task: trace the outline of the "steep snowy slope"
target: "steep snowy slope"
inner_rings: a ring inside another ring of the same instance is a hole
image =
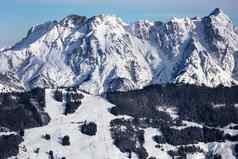
[[[200,17],[179,19],[175,18],[166,23],[158,22],[140,21],[130,24],[125,24],[122,20],[117,17],[101,15],[89,18],[81,16],[73,15],[69,16],[58,22],[54,21],[32,27],[25,38],[14,46],[10,48],[0,51],[0,75],[5,78],[0,79],[0,85],[7,85],[9,90],[30,89],[38,86],[43,87],[56,87],[61,86],[65,87],[75,85],[88,92],[95,94],[99,94],[106,91],[124,90],[128,90],[141,88],[152,83],[165,83],[178,82],[202,85],[213,87],[220,84],[230,86],[237,83],[238,28],[234,26],[229,18],[219,9],[215,9],[209,16],[201,18]],[[15,82],[10,81],[14,76]]]

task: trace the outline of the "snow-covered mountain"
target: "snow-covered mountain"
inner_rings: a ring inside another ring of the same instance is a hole
[[[0,87],[1,91],[7,91],[29,89],[36,87],[48,87],[52,88],[57,87],[78,86],[82,89],[93,94],[98,94],[108,91],[121,91],[141,88],[147,85],[152,84],[171,83],[178,82],[209,86],[213,87],[221,84],[226,86],[230,86],[238,83],[238,28],[232,24],[231,20],[219,9],[215,9],[210,15],[202,18],[198,17],[181,19],[173,18],[166,23],[158,22],[140,21],[130,24],[126,24],[119,17],[100,15],[89,18],[81,16],[73,15],[69,16],[58,22],[54,21],[32,27],[25,38],[11,48],[0,51]]]
[[[25,38],[12,47],[0,50],[0,159],[162,159],[238,159],[238,86],[234,86],[238,84],[238,29],[220,9],[215,9],[209,16],[201,18],[172,18],[168,23],[141,21],[126,25],[119,17],[101,15],[89,18],[75,15],[69,16],[58,22],[54,21],[32,27]],[[217,85],[232,86],[229,88]]]

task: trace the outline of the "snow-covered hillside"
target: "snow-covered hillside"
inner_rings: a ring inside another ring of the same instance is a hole
[[[172,159],[177,157],[181,157],[185,159],[216,159],[220,157],[223,159],[235,159],[238,133],[237,124],[231,123],[226,126],[216,127],[212,126],[208,127],[206,121],[203,123],[199,123],[196,118],[184,120],[184,116],[179,111],[179,106],[169,104],[167,105],[156,103],[166,99],[166,93],[171,94],[171,92],[164,93],[164,98],[158,98],[154,101],[146,99],[152,98],[151,94],[157,95],[160,93],[153,90],[141,90],[148,93],[133,92],[122,94],[111,94],[109,98],[115,104],[117,100],[122,102],[118,102],[118,106],[113,105],[103,98],[99,96],[89,95],[78,90],[62,89],[45,89],[45,104],[44,109],[45,113],[49,114],[50,122],[44,126],[25,129],[21,139],[17,133],[5,128],[0,130],[0,146],[7,143],[8,147],[8,151],[0,147],[0,158],[5,153],[11,156],[10,159],[129,159]],[[236,117],[230,118],[224,114],[235,112],[231,110],[224,104],[222,107],[214,106],[214,111],[218,111],[217,114],[225,121],[235,120]],[[78,107],[66,115],[65,111],[68,103],[68,99],[80,100]],[[158,108],[155,112],[150,102],[156,104]],[[94,123],[96,127],[92,128],[88,128],[88,123]],[[153,110],[154,116],[148,114],[148,110]],[[145,108],[142,105],[138,105],[143,98]],[[219,112],[223,106],[228,111]],[[123,102],[130,104],[123,108]],[[207,113],[200,117],[202,119],[206,118]],[[9,154],[15,150],[16,155]],[[11,140],[9,135],[14,134],[10,137],[17,139]],[[174,103],[177,99],[168,101]],[[185,111],[192,108],[184,108]],[[31,121],[31,117],[28,117],[28,121]],[[116,112],[114,108],[119,108]],[[212,124],[216,125],[216,120]],[[85,124],[87,128],[83,130]],[[64,141],[66,135],[68,139]],[[166,125],[162,124],[166,121]],[[16,152],[17,147],[20,148]]]
[[[36,128],[30,129],[25,131],[24,141],[19,147],[26,147],[26,152],[20,151],[18,157],[21,159],[47,159],[49,156],[49,152],[53,150],[54,159],[61,159],[62,157],[66,157],[66,159],[109,159],[113,156],[113,158],[118,159],[125,158],[123,154],[116,147],[113,143],[110,133],[110,121],[115,117],[107,111],[112,105],[100,97],[92,96],[84,94],[84,99],[82,100],[82,104],[75,113],[68,115],[64,115],[64,103],[58,102],[54,99],[54,90],[46,90],[46,112],[50,115],[51,121],[47,126]],[[80,126],[86,122],[92,122],[96,123],[97,127],[97,132],[95,136],[89,136],[84,134],[80,132]],[[61,139],[67,134],[70,138],[70,145],[66,146],[62,145]],[[46,140],[43,136],[47,134],[50,135],[50,139]],[[38,149],[37,154],[35,151]]]
[[[215,9],[209,16],[201,18],[197,17],[191,18],[173,18],[166,23],[158,22],[140,21],[130,24],[126,24],[119,17],[100,15],[89,18],[81,16],[73,15],[69,16],[58,22],[54,21],[32,27],[24,39],[12,47],[4,50],[0,51],[0,88],[4,84],[4,91],[30,89],[38,86],[54,88],[59,86],[64,87],[75,85],[88,92],[94,94],[98,94],[108,91],[137,89],[153,83],[165,83],[178,82],[209,86],[213,87],[220,84],[230,86],[237,83],[238,28],[232,24],[231,20],[219,9]]]
[[[25,129],[24,140],[19,146],[19,153],[16,158],[25,159],[61,159],[64,157],[68,159],[127,159],[130,154],[121,152],[115,145],[112,137],[111,136],[111,129],[110,122],[116,119],[122,118],[131,120],[133,118],[125,115],[117,116],[112,115],[109,110],[114,106],[103,98],[99,96],[88,95],[79,91],[78,92],[84,95],[81,106],[74,113],[67,115],[64,114],[65,105],[65,101],[59,102],[54,99],[55,90],[47,89],[45,93],[45,98],[46,104],[45,111],[49,114],[51,121],[48,125],[41,127]],[[155,147],[156,143],[152,138],[154,135],[158,135],[160,132],[154,128],[145,129],[145,147],[150,156],[161,156],[165,159],[169,159],[171,158],[166,151],[160,151]],[[82,133],[79,127],[88,122],[94,122],[97,126],[97,131],[95,136],[90,136]],[[70,139],[70,145],[62,145],[62,138],[67,135]],[[136,159],[139,157],[132,152],[131,157],[132,159]],[[126,127],[122,125],[118,128],[123,131],[126,131]],[[174,149],[174,146],[170,145],[164,145],[170,149]],[[53,151],[53,158],[50,158],[49,151]],[[45,134],[50,135],[50,139],[46,139]],[[203,156],[205,155],[200,153],[194,155]],[[62,90],[65,97],[66,91]]]

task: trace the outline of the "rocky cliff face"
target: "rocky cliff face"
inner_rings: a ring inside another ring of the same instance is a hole
[[[237,27],[233,25],[230,19],[219,9],[215,9],[209,16],[201,18],[197,17],[193,18],[172,19],[166,23],[159,22],[139,21],[131,24],[127,24],[117,17],[101,15],[89,18],[81,16],[73,15],[69,16],[58,22],[54,21],[32,27],[25,38],[11,48],[5,49],[0,52],[0,76],[1,74],[0,87],[1,91],[7,91],[27,89],[31,89],[35,87],[58,87],[77,86],[86,91],[94,94],[98,94],[108,91],[123,91],[141,88],[149,84],[174,83],[187,83],[212,87],[222,84],[226,86],[230,86],[237,83],[237,63],[238,41],[238,31]]]

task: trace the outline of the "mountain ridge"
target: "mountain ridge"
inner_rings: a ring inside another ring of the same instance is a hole
[[[215,87],[219,85],[229,86],[236,85],[238,81],[237,73],[238,33],[237,27],[233,25],[229,17],[220,9],[215,9],[212,13],[205,17],[183,18],[173,18],[169,21],[165,23],[159,22],[140,21],[130,24],[126,24],[118,17],[103,15],[96,16],[88,18],[84,16],[71,15],[58,22],[54,21],[32,27],[25,38],[12,47],[0,51],[0,60],[2,61],[0,75],[6,80],[0,80],[0,86],[3,85],[1,91],[26,90],[36,87],[48,87],[53,88],[58,87],[77,86],[83,90],[93,94],[99,94],[109,91],[124,91],[143,88],[145,86],[152,84],[175,83],[185,83]],[[13,81],[9,79],[16,79]]]

